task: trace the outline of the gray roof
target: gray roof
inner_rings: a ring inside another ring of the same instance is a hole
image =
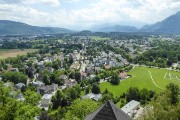
[[[85,95],[81,98],[84,99],[89,98],[94,100],[97,101],[102,98],[102,94],[96,94],[90,93]]]
[[[26,85],[23,83],[17,83],[19,84],[15,84],[15,87],[20,89],[24,86]]]
[[[51,99],[53,95],[51,94],[44,94],[42,98],[43,99]]]
[[[125,106],[120,109],[126,113],[129,113],[131,111],[139,105],[140,105],[140,102],[138,102],[134,100],[131,101],[125,105]]]
[[[94,112],[86,117],[85,120],[131,120],[131,118],[125,113],[114,105],[111,101],[107,101],[107,102]]]

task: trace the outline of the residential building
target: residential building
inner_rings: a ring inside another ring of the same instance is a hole
[[[48,107],[50,105],[52,96],[54,95],[51,94],[44,94],[41,100],[41,106],[44,107]]]
[[[134,100],[133,100],[128,103],[123,107],[120,109],[123,111],[131,117],[133,117],[136,113],[137,111],[140,107],[140,102],[138,102]]]
[[[53,85],[48,85],[40,87],[39,90],[40,94],[42,95],[46,94],[50,94],[58,89],[58,84],[51,84]]]
[[[40,87],[44,86],[44,83],[40,81],[36,81],[32,82],[32,85],[36,87]]]
[[[81,98],[84,99],[88,98],[96,101],[97,101],[102,98],[102,94],[96,94],[90,93],[85,95]]]
[[[25,87],[25,84],[23,83],[17,83],[19,84],[15,84],[15,88],[20,89],[23,87]]]

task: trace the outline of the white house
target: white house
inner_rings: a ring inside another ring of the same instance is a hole
[[[137,111],[140,107],[140,102],[138,102],[134,100],[133,100],[128,103],[123,107],[120,109],[123,111],[131,117],[133,117],[136,113]]]
[[[44,107],[48,107],[50,105],[52,96],[54,95],[51,94],[44,94],[41,100],[41,106]]]
[[[97,101],[102,98],[102,94],[96,94],[90,93],[85,95],[81,98],[83,99],[87,99],[86,98],[92,99],[96,101]]]

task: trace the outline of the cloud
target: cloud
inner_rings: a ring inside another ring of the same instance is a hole
[[[70,3],[77,2],[80,0],[65,0]]]
[[[21,3],[22,0],[1,0],[0,3],[13,4]]]
[[[17,0],[16,3],[11,0],[3,0],[7,2],[0,2],[0,19],[5,19],[19,21],[34,25],[47,26],[70,27],[73,29],[77,29],[81,28],[84,29],[90,26],[98,24],[110,23],[122,25],[137,25],[137,23],[144,24],[151,24],[160,21],[169,16],[175,13],[180,10],[180,0],[101,0],[97,1],[93,0],[85,7],[81,6],[79,9],[67,8],[61,4],[59,0],[22,0]],[[56,8],[56,10],[51,11],[51,7],[45,6],[46,10],[36,8],[31,6],[27,7],[29,3],[30,4],[39,4],[57,6],[61,6]],[[81,4],[81,0],[68,0],[69,4],[73,4],[73,2],[78,2],[78,4]]]
[[[23,3],[30,4],[28,3],[34,4],[39,3],[49,5],[56,6],[60,5],[60,1],[58,0],[24,0]]]
[[[25,5],[32,4],[38,4],[36,3],[40,4],[44,4],[49,5],[56,6],[60,5],[60,0],[1,0],[0,3],[7,4],[20,4],[18,3],[23,4],[27,4]]]

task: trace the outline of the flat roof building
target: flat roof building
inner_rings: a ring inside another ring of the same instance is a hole
[[[140,107],[140,102],[138,102],[134,100],[133,100],[128,103],[123,107],[120,109],[130,116],[133,117],[135,113]]]

